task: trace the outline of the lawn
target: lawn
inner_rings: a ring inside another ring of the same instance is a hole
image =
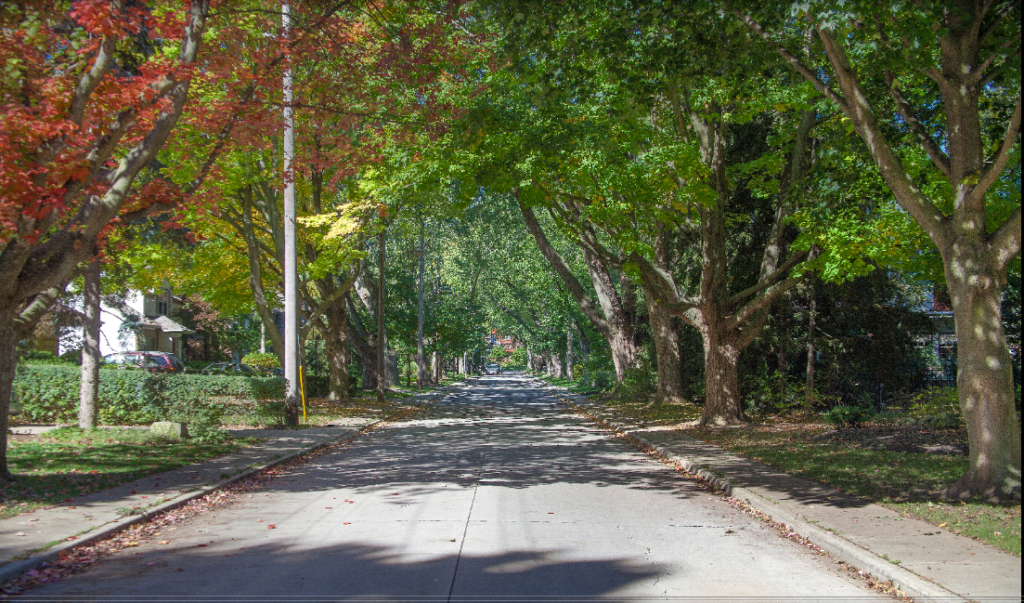
[[[962,454],[945,454],[911,451],[915,449],[958,449],[966,435],[960,430],[933,430],[887,426],[869,426],[857,429],[836,430],[819,424],[781,424],[750,425],[744,428],[723,430],[687,429],[686,434],[782,470],[870,500],[906,515],[984,542],[1019,556],[1021,552],[1021,506],[992,504],[980,501],[950,503],[936,498],[935,493],[956,480],[968,467],[968,458]],[[884,446],[872,445],[871,441],[884,442]]]
[[[200,443],[190,439],[178,442],[153,438],[147,430],[121,428],[84,431],[73,428],[62,428],[40,436],[9,436],[8,459],[10,470],[18,481],[0,487],[0,519],[66,502],[79,496],[127,483],[139,478],[219,456],[241,447],[255,443],[254,439],[237,439],[222,443]]]
[[[415,392],[388,390],[384,404],[379,403],[373,393],[361,391],[354,396],[346,400],[329,400],[321,398],[307,399],[306,416],[300,415],[300,426],[321,426],[341,419],[352,418],[381,419],[408,407],[401,401],[416,394]]]

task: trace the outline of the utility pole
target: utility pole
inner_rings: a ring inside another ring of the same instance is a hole
[[[285,302],[285,377],[287,381],[285,421],[288,425],[298,425],[299,376],[298,371],[298,319],[296,235],[296,227],[294,161],[294,118],[292,84],[292,73],[290,64],[286,64],[283,80],[283,111],[284,123],[283,140],[284,144],[283,159],[284,187],[284,239],[285,243],[283,272],[284,276]],[[289,40],[291,32],[290,7],[287,1],[282,5],[282,25],[284,38]]]
[[[424,333],[424,292],[425,242],[424,238],[425,222],[421,219],[420,230],[419,267],[418,320],[417,345],[417,386],[418,390],[422,390],[424,379],[424,345],[423,341]]]

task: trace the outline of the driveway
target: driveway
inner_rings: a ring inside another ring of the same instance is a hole
[[[392,424],[294,469],[233,504],[164,531],[159,538],[117,554],[74,578],[31,592],[32,598],[153,599],[183,595],[214,597],[269,597],[395,600],[643,600],[745,597],[749,600],[891,600],[848,578],[838,566],[786,539],[669,468],[632,449],[565,410],[556,400],[517,376],[493,376],[472,382],[409,420]]]

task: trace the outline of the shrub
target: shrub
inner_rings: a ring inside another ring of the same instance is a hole
[[[864,423],[871,420],[874,416],[873,411],[868,408],[857,406],[838,406],[822,414],[822,420],[827,424],[834,425],[840,427],[850,427],[854,428],[859,427]]]
[[[914,395],[910,400],[909,415],[915,417],[924,417],[942,414],[960,414],[958,394],[955,387],[930,387]]]
[[[21,355],[20,361],[27,364],[56,365],[62,365],[66,366],[74,364],[70,361],[59,357],[52,352],[40,350],[28,350]]]
[[[610,353],[606,348],[596,346],[587,357],[580,363],[583,371],[580,383],[585,387],[605,390],[611,387],[616,383],[614,367]]]
[[[183,420],[184,416],[202,432],[205,425],[220,424],[225,415],[246,414],[271,400],[284,398],[284,379],[279,377],[259,378],[219,375],[178,374],[172,375],[101,368],[98,407],[99,423],[111,425],[138,425],[160,420]],[[76,367],[18,365],[14,387],[20,403],[22,415],[28,420],[49,423],[74,423],[77,419],[80,370]]]
[[[635,367],[626,369],[623,381],[617,392],[619,399],[629,401],[645,401],[652,398],[657,392],[657,375],[650,370],[642,367]]]
[[[263,373],[269,372],[275,368],[281,368],[281,364],[276,354],[270,353],[250,353],[241,359],[241,362],[248,365],[257,371]]]

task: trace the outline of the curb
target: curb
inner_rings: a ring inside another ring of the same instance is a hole
[[[726,479],[687,458],[674,453],[640,436],[632,435],[621,426],[596,416],[566,397],[564,393],[548,389],[572,410],[585,416],[602,427],[619,435],[648,453],[672,463],[679,469],[696,477],[768,516],[772,520],[787,527],[836,559],[879,578],[890,581],[914,600],[932,603],[969,603],[967,599],[935,584],[904,568],[898,566],[860,546],[811,524],[781,507],[776,503],[746,488],[733,485]],[[576,397],[573,393],[567,396]]]
[[[58,559],[64,551],[107,539],[113,535],[135,524],[146,522],[151,518],[254,475],[266,469],[285,463],[298,457],[330,445],[349,442],[378,426],[397,418],[409,409],[404,409],[389,416],[348,431],[338,437],[313,444],[211,484],[183,494],[175,499],[152,507],[138,515],[128,517],[105,524],[89,535],[72,541],[66,541],[34,556],[0,566],[0,586],[19,577],[42,564]],[[439,394],[418,405],[423,406],[434,402],[451,392],[432,390]]]

